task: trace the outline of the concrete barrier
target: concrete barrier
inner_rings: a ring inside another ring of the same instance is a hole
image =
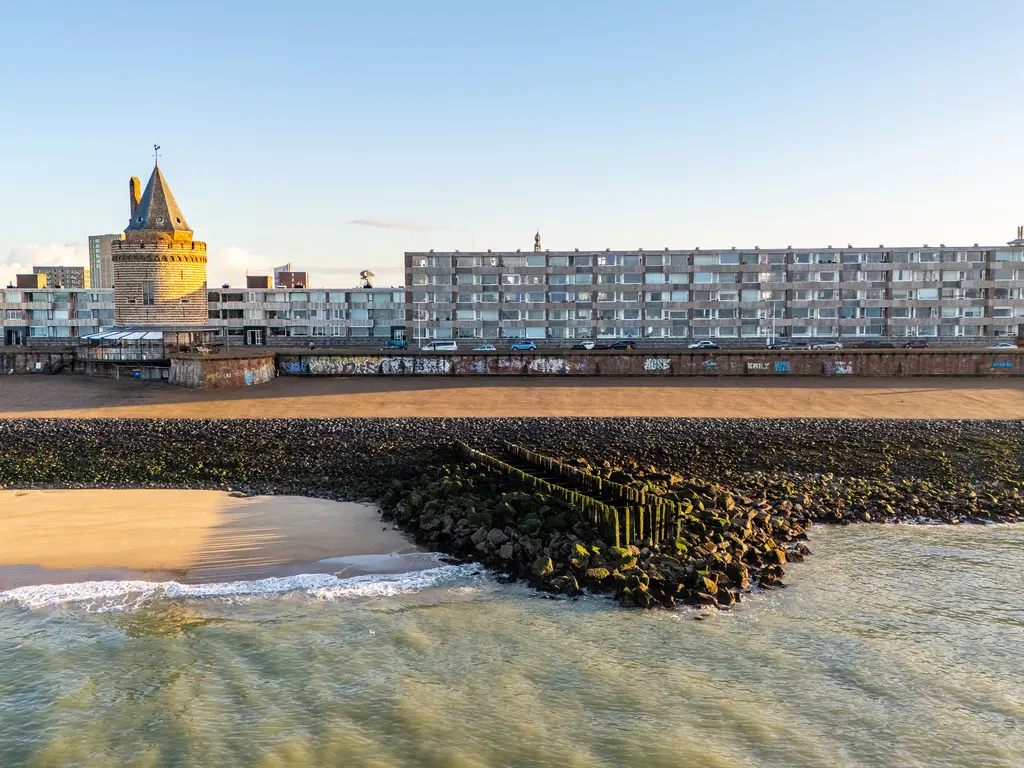
[[[50,374],[63,372],[66,368],[69,373],[74,359],[74,351],[69,349],[62,349],[50,350],[37,348],[33,349],[25,349],[14,347],[0,348],[0,375],[31,374]]]
[[[858,350],[778,352],[758,351],[673,352],[635,350],[630,352],[492,353],[460,354],[399,354],[353,355],[314,352],[277,354],[277,371],[281,375],[336,376],[363,375],[441,375],[684,376],[866,376],[870,377],[931,376],[1019,375],[1024,364],[1024,350],[995,351],[991,350]]]
[[[275,352],[258,354],[236,355],[221,357],[210,357],[187,355],[175,355],[171,357],[169,381],[172,385],[196,389],[215,389],[236,388],[265,383],[275,379]]]

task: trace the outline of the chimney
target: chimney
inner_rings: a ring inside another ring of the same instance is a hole
[[[131,214],[133,217],[141,198],[140,178],[132,176],[129,183],[130,195],[130,202]]]

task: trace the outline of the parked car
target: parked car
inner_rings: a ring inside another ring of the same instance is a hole
[[[925,349],[929,347],[928,341],[923,339],[913,339],[907,342],[902,346],[907,349]]]
[[[809,342],[791,342],[789,349],[792,350],[810,350],[811,348]]]
[[[1019,348],[1015,343],[1001,342],[996,344],[985,347],[990,350],[1015,350]]]
[[[384,346],[382,347],[382,351],[393,350],[403,350],[407,349],[407,341],[403,339],[392,339],[385,342]]]
[[[688,349],[699,350],[714,350],[721,349],[721,347],[712,341],[707,340],[703,340],[698,342],[688,345]]]
[[[610,349],[617,350],[632,350],[636,348],[636,342],[632,340],[619,340],[610,345]]]
[[[457,343],[453,340],[434,340],[422,344],[420,348],[423,351],[458,351]]]
[[[473,348],[472,351],[479,352],[487,351],[490,352],[496,351],[496,347],[492,344],[484,344]]]
[[[595,341],[581,341],[573,345],[571,349],[582,350],[591,350],[595,348]]]
[[[843,349],[842,343],[835,341],[823,341],[812,344],[812,350],[839,350]]]
[[[509,348],[512,351],[532,351],[537,349],[535,342],[531,341],[521,341],[510,343]]]
[[[871,339],[873,340],[868,340],[857,345],[857,348],[862,348],[866,349],[873,348],[894,348],[894,344],[880,339]]]
[[[774,341],[766,345],[767,350],[788,350],[794,348],[794,343],[787,341]]]

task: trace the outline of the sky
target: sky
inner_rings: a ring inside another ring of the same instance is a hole
[[[418,0],[145,3],[0,0],[0,281],[42,263],[85,264],[87,235],[121,231],[128,224],[128,178],[148,179],[158,143],[161,168],[197,239],[208,242],[210,283],[242,284],[245,276],[289,261],[320,286],[353,286],[361,269],[376,272],[378,285],[401,284],[405,250],[528,250],[539,228],[546,249],[632,249],[1005,243],[1024,222],[1024,7],[1020,0],[929,1],[871,0],[786,1]]]

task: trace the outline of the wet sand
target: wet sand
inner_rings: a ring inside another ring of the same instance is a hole
[[[529,380],[449,378],[279,378],[268,384],[239,390],[191,391],[159,383],[66,376],[13,376],[0,378],[0,418],[244,418],[588,416],[800,418],[825,417],[849,418],[1024,419],[1024,377],[978,378],[851,379],[797,378],[784,380],[707,378],[652,379],[604,377],[597,379],[538,378]]]
[[[398,572],[416,569],[418,548],[399,532],[383,524],[375,506],[289,496],[238,498],[216,491],[140,490],[0,490],[0,590],[32,584],[115,579],[172,580],[188,583],[241,580],[315,572]]]

